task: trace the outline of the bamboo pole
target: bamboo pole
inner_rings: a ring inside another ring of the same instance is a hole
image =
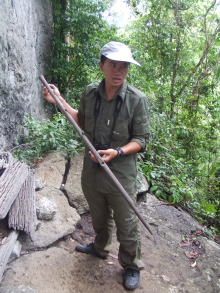
[[[149,226],[143,217],[140,213],[132,200],[118,180],[98,153],[92,144],[85,135],[81,129],[72,117],[65,108],[58,98],[53,92],[43,75],[40,75],[39,78],[43,84],[44,84],[48,91],[54,99],[61,110],[66,117],[69,121],[74,127],[75,129],[79,134],[89,149],[95,157],[104,171],[106,172],[118,189],[122,194],[135,213],[144,225],[152,235],[154,235],[153,234]]]

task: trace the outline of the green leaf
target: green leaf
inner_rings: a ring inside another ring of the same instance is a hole
[[[150,188],[150,192],[152,192],[158,189],[158,186],[153,186]]]
[[[204,207],[206,212],[215,213],[218,211],[215,209],[215,205],[213,204],[206,204],[208,205],[204,205],[206,206]]]
[[[216,78],[219,78],[220,76],[220,66],[219,66],[216,74]]]
[[[156,190],[155,195],[157,198],[161,198],[160,197],[162,193],[161,190]]]
[[[161,195],[164,200],[167,200],[167,197],[162,191]]]
[[[170,197],[169,195],[168,201],[169,203],[173,203],[174,202],[174,198],[172,194]]]
[[[215,171],[216,171],[217,167],[215,166],[211,168],[209,172],[210,177]]]

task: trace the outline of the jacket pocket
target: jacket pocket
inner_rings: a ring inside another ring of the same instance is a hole
[[[116,121],[114,129],[113,128],[112,140],[124,140],[128,138],[130,136],[129,131],[129,126],[128,128],[129,121],[128,119],[124,119],[118,118]]]

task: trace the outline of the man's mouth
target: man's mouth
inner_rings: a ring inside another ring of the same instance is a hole
[[[120,82],[122,80],[119,78],[113,78],[113,81],[116,82]]]

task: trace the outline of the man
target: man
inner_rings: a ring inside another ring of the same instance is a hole
[[[85,90],[81,98],[79,110],[72,109],[62,98],[58,90],[54,85],[50,85],[53,90],[68,111],[85,133],[88,138],[93,144],[116,177],[125,189],[134,202],[136,202],[136,191],[135,184],[137,168],[137,153],[145,150],[149,137],[148,105],[146,96],[135,88],[127,84],[125,80],[128,73],[130,63],[141,65],[133,59],[130,49],[123,43],[112,41],[103,46],[101,50],[99,66],[104,75],[104,79],[100,82],[90,84]],[[110,251],[112,232],[115,221],[117,229],[117,238],[120,244],[118,259],[121,265],[125,270],[124,287],[129,290],[133,290],[137,287],[139,282],[140,272],[144,267],[143,263],[140,259],[141,253],[141,247],[140,230],[137,216],[119,191],[112,183],[111,179],[103,172],[94,156],[86,147],[82,175],[82,188],[89,205],[94,228],[96,235],[94,243],[87,245],[78,245],[75,250],[85,253],[91,254],[102,258],[106,258]],[[44,86],[43,97],[54,104],[55,102]]]

